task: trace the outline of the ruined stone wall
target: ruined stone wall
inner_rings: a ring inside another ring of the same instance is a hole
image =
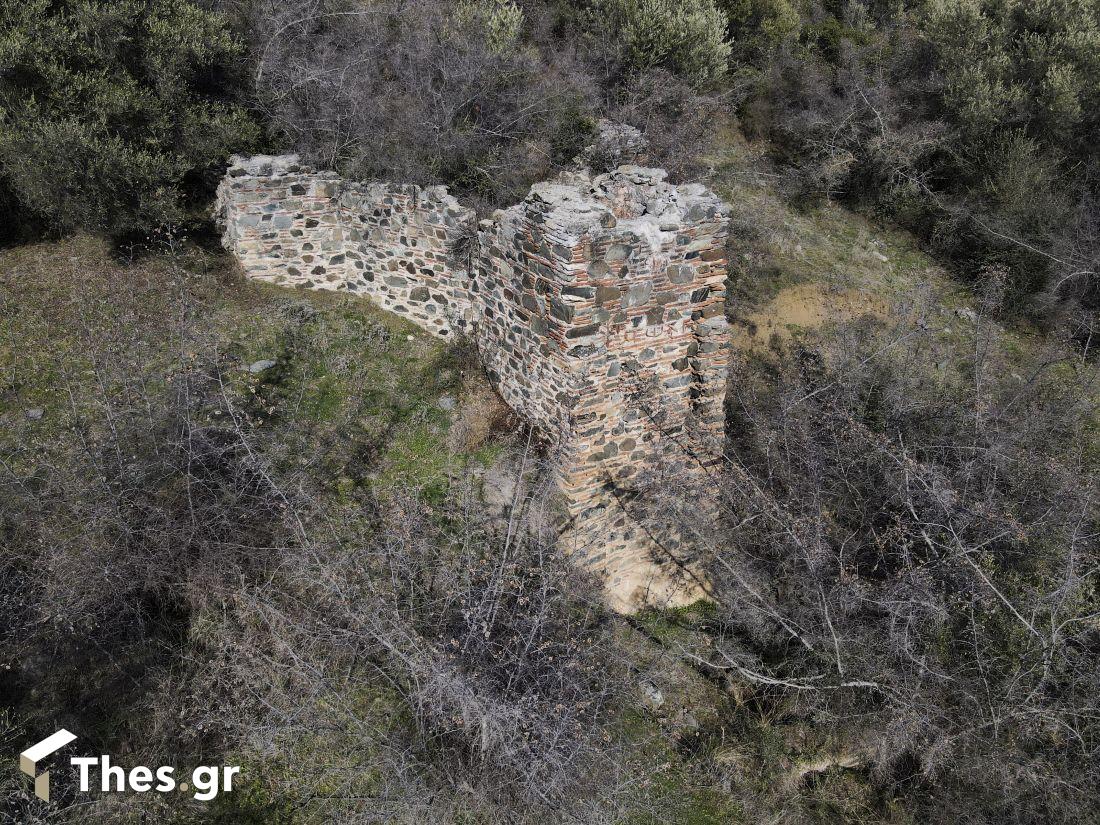
[[[237,255],[249,277],[277,284],[348,291],[368,296],[379,305],[442,337],[469,326],[474,317],[468,292],[470,243],[475,232],[475,212],[463,207],[441,187],[424,188],[407,185],[349,183],[328,172],[319,172],[300,164],[294,156],[235,158],[218,190],[218,218],[224,233],[224,243]]]
[[[346,247],[348,288],[366,294],[381,307],[406,317],[436,335],[447,336],[455,329],[467,330],[476,316],[469,297],[469,260],[476,222],[475,212],[460,206],[444,187],[423,188],[416,186],[372,183],[347,185],[339,201],[340,216]]]
[[[273,282],[354,291],[442,336],[458,327],[472,333],[485,369],[504,400],[553,448],[558,484],[567,507],[562,538],[580,561],[605,575],[611,602],[623,609],[642,602],[682,602],[697,594],[675,585],[658,562],[654,540],[629,517],[621,502],[641,492],[655,475],[698,474],[719,455],[705,435],[721,435],[728,345],[725,309],[727,206],[700,185],[670,186],[663,171],[623,165],[609,174],[572,173],[534,187],[524,201],[481,222],[471,243],[473,215],[440,188],[347,183],[300,167],[293,158],[236,160],[218,194],[226,245],[237,253],[249,276]]]
[[[645,597],[658,601],[673,596],[653,559],[657,548],[628,516],[621,503],[642,489],[659,466],[662,475],[696,474],[717,457],[699,431],[720,434],[728,350],[725,306],[727,207],[703,186],[668,186],[663,171],[628,166],[594,179],[575,174],[535,186],[524,202],[482,223],[476,282],[483,315],[476,334],[483,362],[507,402],[541,427],[558,446],[557,472],[568,510],[567,538],[577,556],[606,575],[610,591],[624,607]]]
[[[298,163],[295,156],[275,157],[259,156],[246,159],[235,156],[218,190],[218,219],[223,231],[223,244],[237,255],[248,277],[277,284],[329,289],[346,288],[343,230],[338,205],[342,180],[332,173],[319,173]]]

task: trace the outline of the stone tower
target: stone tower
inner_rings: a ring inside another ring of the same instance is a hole
[[[728,350],[728,329],[725,313],[727,206],[701,185],[670,186],[661,170],[625,166],[593,179],[575,174],[535,186],[524,201],[482,222],[479,234],[480,257],[471,288],[481,312],[476,334],[482,361],[504,399],[557,445],[556,471],[569,514],[564,539],[576,556],[605,575],[610,596],[620,606],[691,599],[694,589],[673,584],[655,558],[660,550],[623,510],[622,501],[636,494],[659,463],[665,472],[696,474],[718,458],[704,434],[721,435]]]
[[[626,611],[645,603],[674,604],[692,600],[699,592],[676,578],[663,563],[659,543],[631,518],[622,503],[641,493],[653,472],[698,475],[719,459],[729,341],[725,307],[728,207],[702,185],[670,186],[663,171],[626,165],[600,177],[574,172],[534,186],[525,200],[474,226],[475,218],[442,188],[350,183],[300,165],[295,157],[235,159],[219,191],[219,215],[227,247],[237,253],[248,276],[275,282],[360,293],[442,337],[469,333],[476,341],[481,361],[500,395],[551,448],[558,486],[564,501],[563,542],[578,562],[603,574],[610,603]]]

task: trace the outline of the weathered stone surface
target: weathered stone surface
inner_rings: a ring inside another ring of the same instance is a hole
[[[645,282],[635,284],[629,287],[622,299],[622,308],[627,309],[640,306],[646,303],[652,293],[653,287],[652,283]]]
[[[625,166],[596,177],[574,172],[534,186],[525,200],[476,225],[473,211],[462,208],[443,188],[345,182],[328,172],[314,172],[290,157],[235,158],[219,189],[218,212],[226,246],[238,255],[249,277],[298,286],[355,291],[443,337],[457,330],[472,334],[487,374],[507,404],[526,419],[554,452],[557,481],[568,511],[562,540],[579,561],[603,573],[614,606],[630,610],[643,601],[686,601],[698,594],[675,588],[662,568],[652,562],[653,541],[628,518],[620,503],[637,495],[650,468],[672,465],[696,473],[718,457],[704,447],[685,457],[682,437],[688,430],[720,435],[728,350],[725,247],[729,209],[702,185],[671,186],[662,170]]]
[[[218,191],[217,218],[223,230],[223,244],[238,255],[250,277],[275,283],[360,292],[388,310],[401,314],[436,335],[447,337],[456,329],[467,332],[473,319],[469,273],[460,247],[475,231],[475,212],[462,207],[443,187],[420,188],[416,186],[347,182],[329,172],[317,171],[301,165],[296,156],[242,158],[235,155]],[[435,277],[437,267],[448,275],[440,281]]]
[[[691,417],[704,432],[721,433],[728,335],[710,325],[708,312],[722,317],[726,293],[725,245],[729,210],[707,189],[668,186],[663,171],[624,167],[604,176],[569,174],[534,187],[526,200],[480,224],[477,279],[485,312],[475,332],[480,354],[503,398],[556,447],[558,484],[565,494],[569,527],[563,539],[577,557],[605,575],[613,602],[626,609],[646,597],[686,599],[690,594],[664,586],[663,572],[650,563],[651,540],[627,518],[619,499],[633,496],[632,480],[645,477],[648,466],[678,461],[692,472],[703,472],[698,462],[683,461],[683,446],[676,441]],[[547,309],[537,313],[526,310],[546,267],[551,270]],[[665,420],[659,425],[640,406],[660,407]],[[642,386],[650,386],[656,397],[638,398]],[[684,217],[689,211],[703,219],[693,223]],[[705,259],[701,251],[719,253]],[[715,458],[701,453],[702,463]]]

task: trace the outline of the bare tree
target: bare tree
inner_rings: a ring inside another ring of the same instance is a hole
[[[468,196],[498,205],[519,198],[532,182],[550,175],[555,166],[573,157],[592,128],[585,119],[594,88],[566,43],[552,50],[525,43],[520,37],[528,29],[548,35],[537,12],[526,22],[520,8],[510,3],[403,0],[360,4],[329,0],[310,0],[305,4],[268,0],[240,7],[252,39],[259,107],[291,147],[319,165],[338,169],[353,177],[428,184],[447,183]]]

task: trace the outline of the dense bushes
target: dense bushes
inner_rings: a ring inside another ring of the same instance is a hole
[[[377,2],[363,8],[345,0],[312,0],[305,4],[291,2],[226,4],[227,10],[249,36],[256,67],[258,103],[275,133],[315,164],[338,169],[350,177],[447,184],[467,201],[486,208],[514,203],[529,187],[567,165],[590,140],[599,117],[622,118],[656,137],[657,162],[676,172],[696,162],[694,149],[719,102],[711,93],[726,70],[723,15],[709,2],[559,4],[469,0],[461,2]]]
[[[813,4],[795,27],[781,5],[769,4],[732,15],[737,25],[757,18],[761,27],[746,55],[765,71],[758,94],[746,110],[747,124],[772,136],[778,157],[792,169],[797,192],[804,198],[839,197],[870,208],[919,232],[935,251],[972,276],[988,265],[1008,270],[1011,306],[1066,307],[1065,297],[1095,307],[1098,241],[1096,231],[1097,170],[1100,9],[1096,3],[1072,0],[1039,3],[974,1],[965,3],[915,2],[893,7],[855,2]],[[764,36],[765,27],[787,35],[780,41]],[[1043,292],[1046,304],[1020,304]]]
[[[586,25],[611,48],[617,46],[627,67],[641,70],[661,66],[680,75],[696,87],[711,87],[725,77],[731,48],[726,40],[727,18],[712,0],[592,0]]]
[[[435,402],[443,390],[469,398],[481,385],[468,366],[395,321],[391,332],[359,301],[305,303],[231,280],[201,255],[120,265],[87,238],[5,253],[0,270],[0,320],[20,338],[0,338],[0,693],[0,741],[25,747],[33,729],[65,725],[88,747],[133,763],[181,764],[202,758],[245,763],[249,786],[221,801],[226,822],[274,820],[274,810],[294,810],[293,822],[457,821],[518,822],[569,809],[583,822],[616,776],[614,708],[624,700],[621,658],[593,582],[574,568],[551,542],[549,502],[532,460],[511,496],[507,518],[482,503],[474,474],[465,474],[465,439]],[[0,771],[0,821],[38,822],[59,814],[74,822],[207,821],[179,794],[74,799],[72,782],[56,780],[53,809],[35,801],[24,776]],[[245,369],[255,346],[278,362],[258,374]],[[410,440],[428,454],[419,460],[448,473],[418,475]]]
[[[675,172],[691,166],[708,119],[717,110],[729,59],[726,14],[710,0],[597,0],[581,3],[517,3],[512,0],[452,0],[448,2],[328,0],[262,3],[251,0],[220,0],[207,6],[126,0],[52,4],[37,0],[0,13],[0,196],[13,224],[64,231],[84,227],[122,235],[197,215],[227,154],[265,145],[298,151],[309,161],[355,178],[444,183],[475,204],[490,207],[513,202],[531,185],[566,166],[588,142],[599,117],[622,118],[653,134],[656,161]]]
[[[591,90],[570,69],[568,54],[551,63],[519,40],[525,15],[512,3],[379,2],[362,8],[342,0],[313,0],[309,3],[246,4],[234,12],[249,34],[256,63],[258,103],[274,131],[316,165],[339,169],[350,177],[450,184],[458,191],[495,202],[512,198],[537,176],[581,146],[590,127],[585,100]]]
[[[444,812],[453,805],[482,821],[532,821],[528,811],[570,810],[579,821],[617,772],[610,706],[621,698],[621,670],[614,661],[610,629],[596,604],[596,593],[547,540],[528,532],[528,501],[516,515],[519,532],[511,538],[485,527],[464,490],[445,504],[457,517],[445,530],[415,497],[400,496],[321,522],[306,518],[319,532],[266,583],[239,590],[229,610],[209,617],[193,636],[195,657],[206,665],[195,686],[199,695],[224,694],[221,685],[236,686],[218,703],[190,701],[189,717],[226,732],[287,769],[267,774],[278,796],[349,822],[372,821],[356,797],[385,796],[388,805],[418,821],[449,821]],[[318,788],[345,784],[347,797],[330,799],[323,807],[311,800]],[[325,736],[325,754],[310,754],[311,740],[333,728],[341,733]]]
[[[1100,372],[1072,347],[1010,340],[990,318],[1000,297],[995,273],[986,273],[993,286],[973,320],[943,324],[920,303],[881,322],[867,318],[753,354],[737,364],[730,407],[732,436],[725,466],[714,475],[725,509],[724,526],[702,537],[718,610],[711,642],[699,652],[714,674],[726,674],[774,724],[796,727],[800,742],[814,741],[821,757],[783,779],[782,759],[763,772],[773,785],[758,814],[793,804],[783,793],[808,775],[836,767],[863,769],[888,799],[902,793],[916,821],[1071,822],[1095,809],[1100,763],[1098,742],[1097,564],[1100,559],[1100,464],[1096,436]],[[658,512],[689,529],[697,522],[697,495],[671,492]],[[863,818],[847,807],[844,822]]]
[[[758,59],[780,44],[801,27],[801,19],[796,2],[792,0],[724,0],[719,4],[726,12],[732,37],[734,52],[737,59],[747,61]]]
[[[220,17],[187,2],[120,0],[69,2],[32,1],[4,4],[0,12],[0,195],[10,200],[2,209],[15,219],[65,231],[80,227],[123,234],[187,216],[192,195],[204,195],[203,175],[217,169],[230,151],[253,147],[259,130],[244,110],[229,101],[241,84],[235,68],[242,51]]]
[[[921,32],[931,50],[936,70],[942,74],[943,107],[959,125],[968,143],[986,140],[992,135],[1020,129],[1066,158],[1078,158],[1096,149],[1089,139],[1098,124],[1097,106],[1100,101],[1100,8],[1082,0],[1052,0],[1048,2],[995,4],[979,2],[951,3],[935,0],[922,9]]]

